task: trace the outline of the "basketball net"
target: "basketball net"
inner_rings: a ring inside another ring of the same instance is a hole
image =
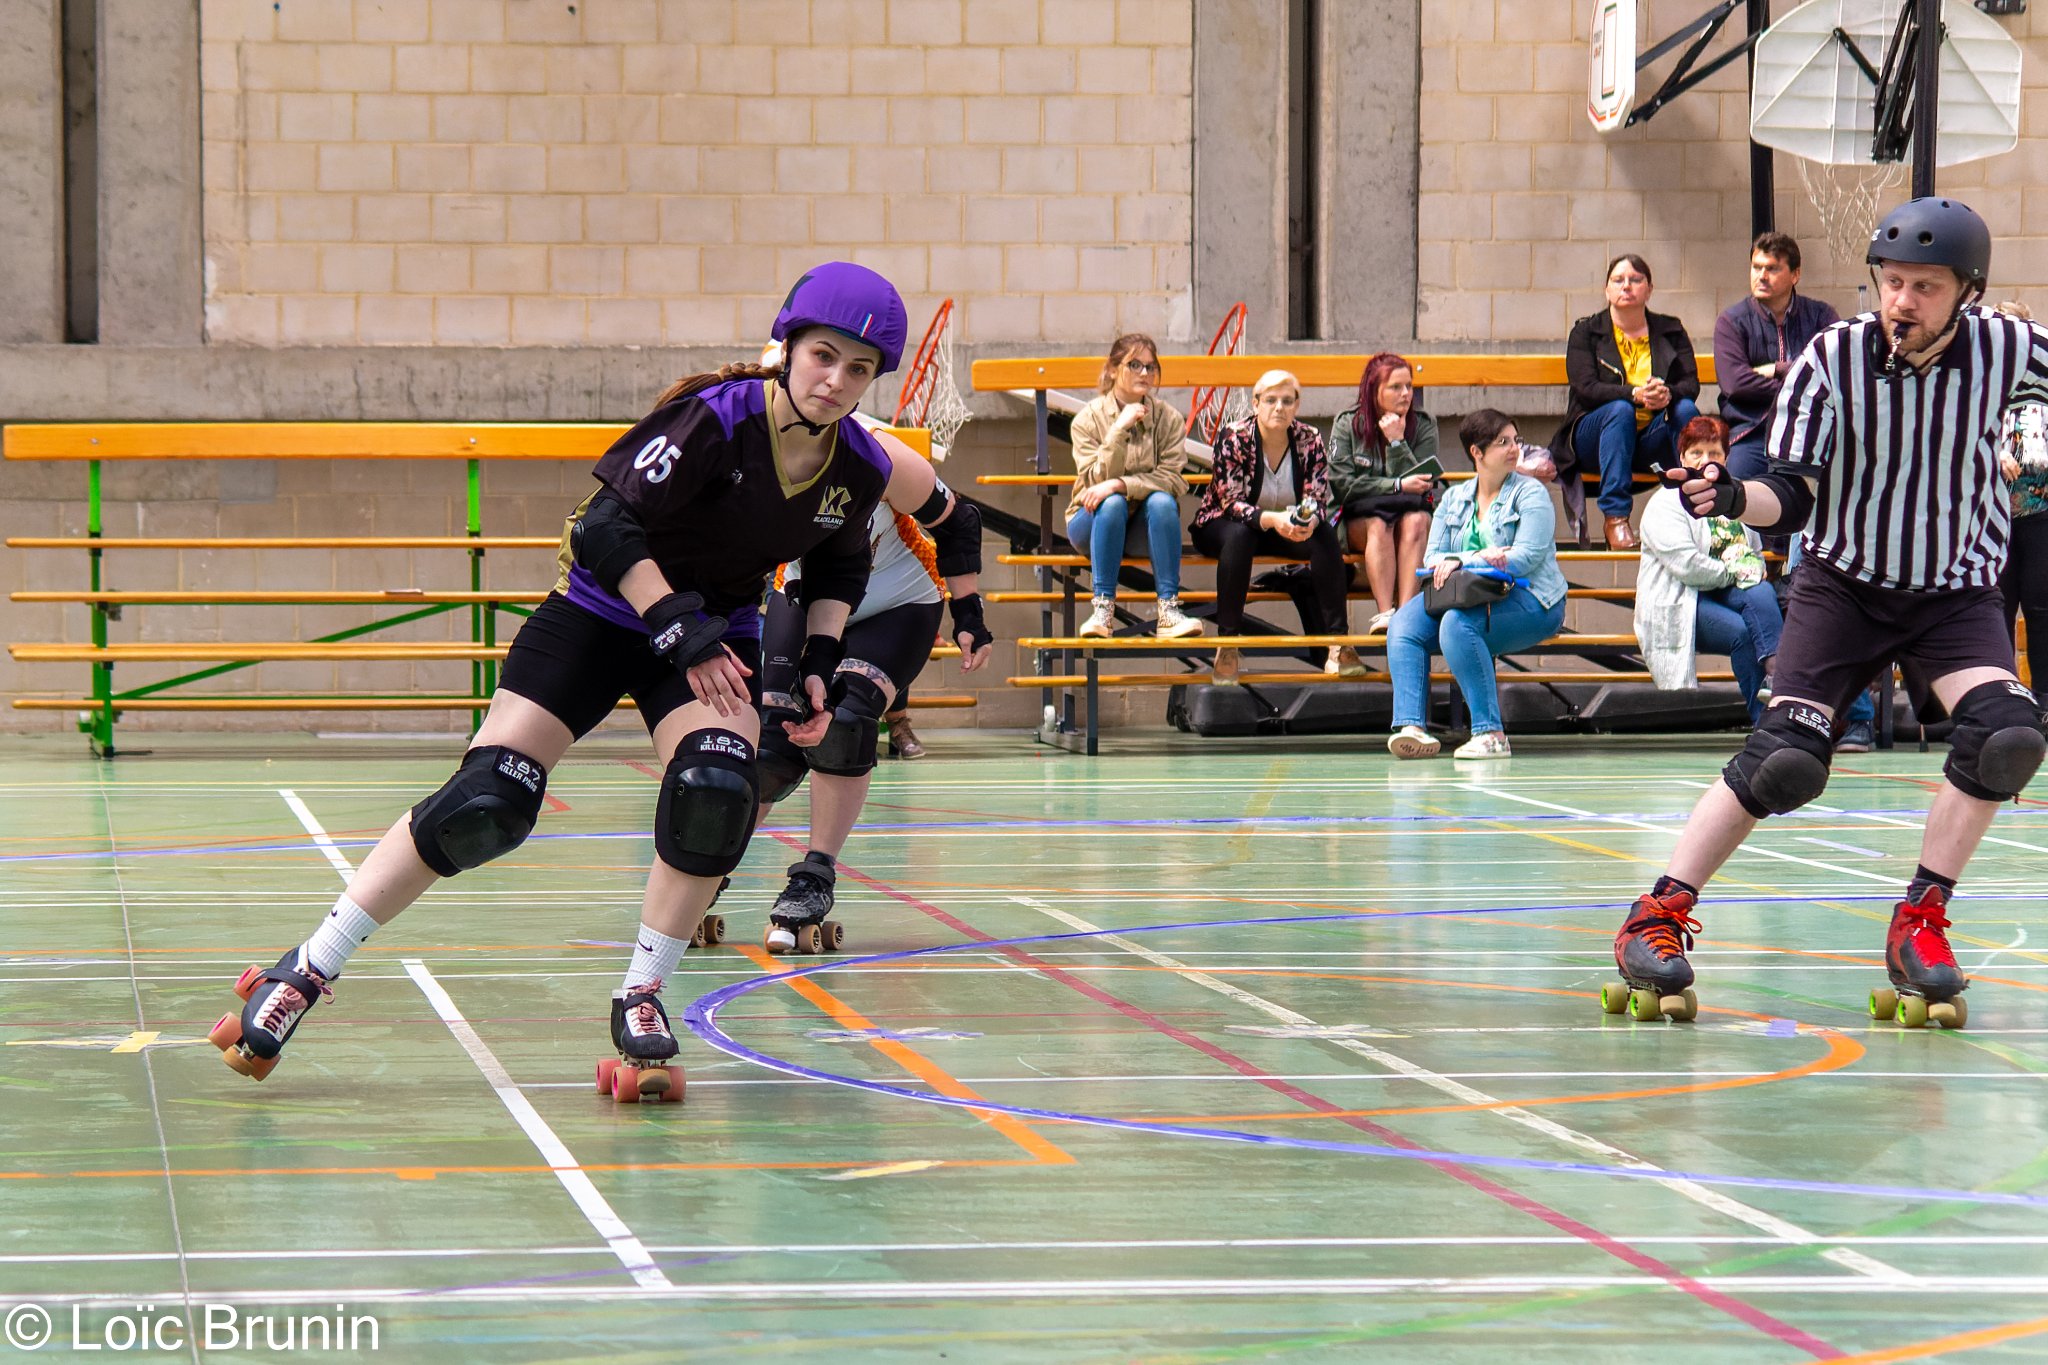
[[[922,427],[930,431],[933,461],[944,461],[958,432],[972,417],[961,394],[955,377],[952,322],[953,300],[949,298],[941,303],[917,350],[892,419],[892,425]]]
[[[1905,179],[1908,167],[1904,162],[1884,164],[1829,164],[1796,157],[1804,188],[1819,217],[1824,237],[1837,264],[1852,267],[1862,265],[1877,221],[1879,202]]]
[[[1250,398],[1244,389],[1224,386],[1204,386],[1195,388],[1192,398],[1188,426],[1197,439],[1213,446],[1222,428],[1252,413]],[[1238,355],[1243,353],[1245,327],[1248,311],[1245,303],[1239,302],[1230,309],[1209,345],[1208,355]]]

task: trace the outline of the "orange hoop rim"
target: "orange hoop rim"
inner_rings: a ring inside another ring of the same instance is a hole
[[[914,355],[912,366],[901,393],[891,421],[892,426],[923,425],[930,403],[932,380],[932,368],[937,356],[940,336],[949,322],[955,301],[949,297],[941,302]]]

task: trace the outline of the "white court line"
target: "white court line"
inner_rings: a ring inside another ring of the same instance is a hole
[[[535,1109],[421,960],[402,958],[402,965],[454,1037],[460,1042],[506,1108],[538,1150],[572,1200],[640,1287],[647,1290],[673,1288],[669,1280],[628,1226],[620,1219],[564,1144]],[[347,884],[353,869],[332,843],[314,815],[293,792],[279,791]]]
[[[1083,932],[1099,932],[1101,940],[1174,972],[1191,982],[1288,1024],[1314,1026],[1314,1020],[1119,935],[1101,932],[1097,926],[1043,902],[1020,896],[1015,901]],[[1673,1177],[1655,1182],[1705,1207],[1793,1244],[1810,1245],[1826,1242],[1815,1233],[1693,1181]],[[1502,1106],[1496,1098],[1356,1038],[1336,1037],[1319,1040],[1348,1050],[1469,1104]],[[1555,1140],[1637,1170],[1656,1171],[1661,1168],[1618,1147],[1518,1107],[1504,1106],[1485,1110]],[[1896,1284],[1912,1282],[1914,1276],[1859,1252],[1838,1247],[1821,1253],[1822,1258],[1874,1279]]]
[[[1585,1248],[1584,1239],[1566,1235],[1527,1234],[1488,1236],[1237,1238],[868,1243],[658,1244],[648,1249],[662,1256],[908,1254],[1197,1250],[1494,1248],[1531,1246]],[[578,1246],[313,1249],[301,1250],[262,1248],[185,1253],[189,1261],[256,1261],[447,1260],[610,1255],[608,1247]],[[1908,1233],[1895,1236],[1853,1235],[1825,1239],[1830,1243],[1896,1247],[2027,1247],[2048,1245],[2048,1235],[1928,1235]],[[1630,1246],[1782,1247],[1782,1239],[1765,1236],[1641,1234],[1615,1234],[1616,1240]],[[0,1255],[0,1264],[116,1264],[160,1262],[178,1259],[175,1251]]]
[[[1832,840],[1811,836],[1797,836],[1804,842],[1848,852],[1864,857],[1881,859],[1891,855],[1884,852]]]
[[[354,870],[303,801],[291,790],[278,788],[278,793],[299,820],[321,852],[346,883]]]
[[[645,1247],[610,1206],[571,1153],[533,1107],[422,962],[406,958],[407,971],[490,1084],[495,1093],[545,1159],[562,1186],[639,1285],[653,1290],[673,1287]]]
[[[404,1305],[416,1310],[435,1302],[514,1302],[783,1301],[806,1305],[841,1301],[992,1300],[1044,1299],[1062,1302],[1102,1299],[1252,1297],[1271,1295],[1516,1295],[1619,1288],[1645,1288],[1677,1292],[1665,1278],[1648,1275],[1613,1274],[1456,1277],[1112,1279],[907,1281],[903,1279],[840,1282],[817,1278],[781,1282],[689,1283],[650,1290],[529,1284],[434,1290],[412,1288],[208,1290],[207,1303],[281,1305],[346,1303],[350,1310],[372,1305]],[[1928,1276],[1895,1283],[1856,1276],[1698,1276],[1692,1283],[1731,1294],[1831,1294],[1855,1296],[2006,1296],[2037,1301],[2048,1292],[2048,1276]],[[176,1295],[56,1292],[36,1296],[42,1304],[181,1304]]]

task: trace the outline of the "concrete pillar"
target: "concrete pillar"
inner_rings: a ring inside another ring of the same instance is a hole
[[[202,262],[200,82],[198,0],[100,0],[98,111],[99,143],[99,341],[114,344],[194,344],[202,339]]]
[[[1194,9],[1194,275],[1197,333],[1206,338],[1234,302],[1248,304],[1247,349],[1267,347],[1286,332],[1286,5],[1284,0],[1203,0]]]
[[[0,343],[62,342],[64,326],[63,281],[61,19],[58,0],[11,0],[0,33],[0,244]]]
[[[1379,345],[1402,343],[1416,334],[1420,60],[1420,0],[1345,0],[1323,4],[1320,67],[1323,96],[1318,133],[1320,156],[1319,274],[1321,335]]]

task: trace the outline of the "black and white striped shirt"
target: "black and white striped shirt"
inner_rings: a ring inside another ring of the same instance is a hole
[[[1858,579],[1891,589],[1920,590],[1996,585],[2008,557],[2011,521],[2007,488],[1997,466],[1997,449],[2005,411],[2015,403],[2048,401],[2048,330],[1976,306],[1966,309],[1953,339],[1925,376],[1902,364],[1893,376],[1882,369],[1890,347],[1876,314],[1863,314],[1830,327],[1815,337],[1787,374],[1772,421],[1770,448],[1773,469],[1817,480],[1816,507],[1805,537],[1805,552]]]

